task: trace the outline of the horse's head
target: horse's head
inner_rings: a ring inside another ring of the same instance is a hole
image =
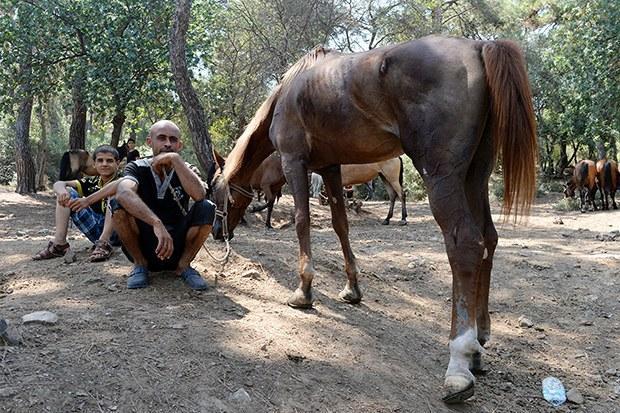
[[[225,160],[215,152],[216,170],[211,185],[213,189],[212,196],[212,200],[216,205],[217,215],[214,223],[212,233],[215,240],[224,240],[226,232],[229,240],[233,238],[234,234],[233,232],[243,216],[246,209],[252,200],[253,195],[252,191],[249,187],[245,188],[234,184],[225,182],[222,176],[222,172]]]
[[[566,198],[574,198],[575,196],[576,183],[574,178],[571,178],[568,183],[564,185],[564,194]]]

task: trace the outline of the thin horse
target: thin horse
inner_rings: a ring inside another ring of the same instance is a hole
[[[580,209],[582,213],[585,213],[590,203],[594,210],[597,210],[595,199],[596,190],[597,188],[596,177],[597,175],[596,166],[594,162],[590,160],[583,160],[578,162],[573,171],[573,175],[566,185],[564,193],[566,197],[574,198],[575,192],[578,191],[580,198]]]
[[[271,218],[275,202],[282,196],[281,190],[286,181],[282,168],[281,161],[277,154],[273,154],[264,160],[251,177],[250,184],[251,189],[257,191],[261,191],[264,195],[266,201],[265,205],[253,209],[252,212],[257,212],[267,208],[267,216],[265,222],[266,228],[272,228]]]
[[[382,222],[383,225],[389,225],[390,220],[393,216],[395,202],[397,198],[401,200],[401,218],[399,225],[407,225],[406,195],[403,186],[403,173],[404,171],[402,159],[399,157],[383,161],[366,164],[351,164],[341,165],[342,186],[364,184],[379,176],[384,184],[390,200],[390,205],[387,217]],[[313,183],[312,189],[314,198],[317,196],[315,186]],[[313,176],[313,182],[319,182]]]
[[[480,353],[490,334],[488,299],[491,268],[498,237],[492,220],[488,196],[488,181],[495,161],[500,152],[504,177],[503,215],[528,213],[535,191],[535,170],[537,155],[536,128],[524,58],[518,47],[510,41],[481,41],[436,37],[422,39],[348,55],[317,48],[294,64],[259,109],[229,155],[225,169],[215,179],[214,199],[229,228],[234,228],[249,201],[245,195],[252,173],[274,149],[280,153],[283,170],[295,202],[295,223],[299,244],[299,286],[287,302],[291,307],[306,308],[313,306],[312,283],[314,275],[310,238],[308,171],[313,169],[323,176],[332,213],[332,225],[341,243],[348,281],[339,298],[349,303],[359,303],[362,297],[358,282],[359,271],[349,240],[340,164],[376,162],[407,154],[425,182],[432,212],[441,229],[453,275],[450,357],[444,383],[446,402],[460,402],[474,395],[474,371],[480,364]],[[214,236],[223,237],[223,223],[219,219],[214,226]]]

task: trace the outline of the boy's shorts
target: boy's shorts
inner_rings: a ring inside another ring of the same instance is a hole
[[[94,244],[100,237],[103,231],[105,219],[105,215],[97,213],[90,208],[86,208],[78,212],[71,212],[71,218],[76,228],[77,228]],[[120,241],[116,233],[113,233],[110,239],[110,244],[114,246],[120,246]],[[73,188],[67,188],[71,199],[76,199],[80,197],[77,191]]]

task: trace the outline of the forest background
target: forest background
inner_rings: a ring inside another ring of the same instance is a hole
[[[204,169],[210,161],[210,145],[227,154],[253,114],[289,66],[317,44],[345,52],[358,52],[431,34],[440,34],[478,39],[510,38],[520,43],[526,55],[538,127],[540,177],[559,177],[567,166],[582,158],[597,159],[604,150],[608,158],[616,159],[620,125],[620,2],[613,0],[428,0],[424,1],[364,0],[107,0],[0,0],[0,184],[14,185],[18,193],[30,193],[47,188],[57,177],[60,157],[66,149],[84,148],[90,150],[105,142],[116,146],[133,136],[142,154],[149,154],[144,142],[151,123],[165,117],[181,125],[184,136],[192,138],[184,154]],[[410,191],[420,193],[419,182],[411,165],[407,162],[406,185]]]

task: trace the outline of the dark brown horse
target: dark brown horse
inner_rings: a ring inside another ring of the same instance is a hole
[[[66,181],[78,179],[85,175],[97,175],[97,172],[94,166],[94,161],[87,151],[82,149],[74,149],[66,151],[61,158],[59,177],[59,181]]]
[[[233,229],[248,202],[246,194],[252,173],[274,149],[280,153],[284,172],[295,202],[295,222],[299,245],[299,286],[287,302],[291,307],[306,308],[313,306],[312,281],[315,276],[310,241],[308,170],[318,171],[324,177],[332,214],[332,224],[342,246],[348,282],[339,297],[348,303],[359,303],[362,297],[358,282],[359,270],[350,245],[339,164],[376,162],[407,153],[425,181],[432,212],[441,229],[453,275],[450,357],[444,383],[446,402],[460,402],[474,394],[474,377],[470,369],[479,368],[481,347],[490,337],[488,298],[491,268],[498,237],[492,220],[488,196],[488,181],[496,158],[500,152],[504,179],[504,216],[528,212],[534,195],[537,146],[531,94],[522,53],[514,43],[506,41],[477,41],[451,38],[430,37],[347,56],[318,47],[294,64],[260,108],[229,155],[225,169],[215,180],[214,198],[220,210],[228,210],[227,225]],[[222,221],[216,221],[213,235],[222,237]]]
[[[565,196],[571,198],[575,197],[575,192],[578,191],[580,198],[580,209],[582,213],[585,213],[590,204],[595,211],[597,209],[595,201],[595,197],[597,186],[596,180],[597,174],[596,166],[594,162],[590,160],[583,160],[578,162],[573,171],[573,175],[567,184],[564,192]]]
[[[615,194],[617,189],[618,167],[617,163],[612,160],[603,159],[598,161],[596,165],[598,184],[601,196],[602,210],[609,210],[609,198],[611,198],[613,210],[618,208],[615,199]]]

